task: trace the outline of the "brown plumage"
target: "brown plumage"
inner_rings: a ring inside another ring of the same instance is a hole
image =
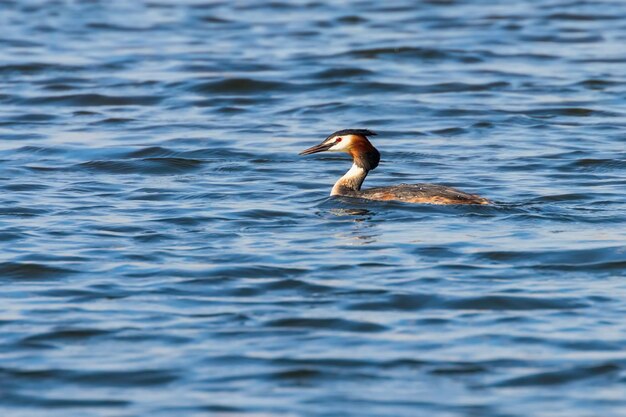
[[[304,150],[299,154],[306,155],[325,151],[349,153],[353,159],[353,166],[345,175],[338,180],[331,191],[331,195],[336,195],[382,201],[393,200],[414,203],[443,204],[490,204],[490,201],[477,195],[463,192],[454,188],[440,185],[424,183],[418,184],[401,184],[396,186],[378,187],[361,190],[361,186],[368,172],[376,168],[380,160],[380,154],[367,138],[376,133],[363,129],[348,129],[335,132],[329,136],[320,144]]]

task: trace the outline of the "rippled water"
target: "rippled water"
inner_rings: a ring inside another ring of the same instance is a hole
[[[1,258],[0,411],[7,416],[269,415],[360,416],[618,416],[626,411],[626,198],[626,2],[604,0],[335,2],[28,1],[0,1],[0,222]],[[488,207],[428,206],[328,198],[331,185],[351,164],[344,156],[298,157],[296,153],[341,128],[375,129],[383,163],[365,182],[370,186],[409,182],[438,182],[483,195],[498,203]]]

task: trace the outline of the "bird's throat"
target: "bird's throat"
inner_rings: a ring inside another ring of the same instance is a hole
[[[349,171],[336,182],[331,192],[330,196],[339,195],[350,195],[360,191],[363,182],[368,174],[367,170],[355,164],[353,164]]]

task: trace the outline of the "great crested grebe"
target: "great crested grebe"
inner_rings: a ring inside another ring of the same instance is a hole
[[[361,190],[361,186],[369,171],[374,169],[379,165],[380,153],[370,142],[367,137],[377,133],[364,129],[345,129],[333,133],[320,144],[302,151],[299,155],[307,155],[325,151],[334,152],[344,152],[350,154],[353,159],[353,164],[349,171],[334,184],[330,196],[343,196],[360,198],[372,200],[393,200],[414,203],[445,204],[490,204],[490,201],[477,195],[463,192],[451,187],[426,183],[412,184],[402,184],[394,186],[378,187]]]

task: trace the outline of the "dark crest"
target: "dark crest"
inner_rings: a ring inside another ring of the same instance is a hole
[[[345,130],[340,130],[335,132],[328,136],[325,140],[327,140],[331,138],[336,136],[349,135],[359,135],[367,137],[368,136],[373,136],[377,135],[376,133],[370,130],[366,129],[343,129]]]

